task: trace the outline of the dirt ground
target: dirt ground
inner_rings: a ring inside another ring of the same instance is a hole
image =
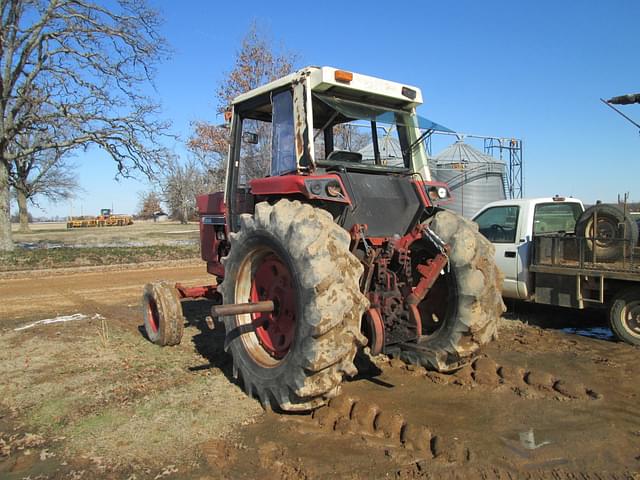
[[[180,346],[162,349],[149,343],[141,332],[140,294],[144,282],[161,279],[195,285],[210,281],[201,262],[174,265],[50,272],[0,279],[0,479],[174,478],[273,478],[296,479],[333,478],[503,478],[640,479],[640,384],[637,373],[640,349],[605,338],[597,339],[562,332],[563,328],[600,332],[606,329],[603,316],[515,304],[502,324],[499,340],[486,347],[472,364],[451,375],[439,375],[383,357],[359,359],[359,376],[345,383],[342,395],[310,415],[281,415],[263,411],[257,402],[244,394],[232,379],[230,360],[223,350],[223,332],[207,330],[203,320],[211,306],[205,301],[184,301],[183,310],[190,325]],[[62,317],[70,321],[46,324],[32,322]]]

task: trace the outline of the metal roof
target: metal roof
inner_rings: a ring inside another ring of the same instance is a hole
[[[453,144],[449,146],[431,159],[432,162],[439,165],[453,163],[503,163],[502,161],[494,157],[481,152],[465,142],[461,138]]]

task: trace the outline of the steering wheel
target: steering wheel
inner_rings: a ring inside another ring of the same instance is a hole
[[[496,224],[492,224],[491,226],[490,224],[490,229],[494,230],[498,230],[502,232],[506,232],[506,230],[502,225]]]

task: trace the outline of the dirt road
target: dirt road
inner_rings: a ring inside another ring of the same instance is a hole
[[[160,349],[146,341],[140,332],[139,294],[143,283],[159,278],[191,284],[209,281],[200,264],[183,266],[62,274],[0,280],[0,478],[8,478],[286,478],[555,478],[640,478],[640,384],[637,373],[640,350],[629,345],[546,330],[505,319],[499,340],[487,347],[472,364],[452,375],[438,375],[381,357],[359,360],[359,376],[344,384],[342,395],[312,415],[279,415],[265,412],[233,383],[230,360],[223,351],[223,332],[209,331],[201,325],[210,305],[203,301],[184,302],[184,314],[191,325],[179,347]],[[86,314],[87,320],[13,330],[35,320],[73,313]],[[563,311],[542,311],[531,314],[548,315],[555,326],[564,323]]]
[[[26,276],[15,278],[11,275],[0,279],[0,321],[11,321],[16,318],[31,317],[45,313],[61,314],[90,309],[99,314],[103,309],[116,306],[121,307],[138,302],[145,283],[161,279],[176,282],[196,284],[205,284],[212,281],[212,277],[207,274],[200,259],[189,262],[181,262],[166,266],[159,264],[144,266],[119,267],[115,269],[95,268],[70,270],[34,272]]]

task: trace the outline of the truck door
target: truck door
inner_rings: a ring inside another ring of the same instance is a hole
[[[503,297],[518,298],[518,268],[519,260],[517,252],[518,242],[517,234],[518,220],[521,209],[515,205],[489,207],[475,217],[474,221],[479,225],[479,230],[487,239],[493,243],[496,251],[495,259],[497,265],[504,274]]]

